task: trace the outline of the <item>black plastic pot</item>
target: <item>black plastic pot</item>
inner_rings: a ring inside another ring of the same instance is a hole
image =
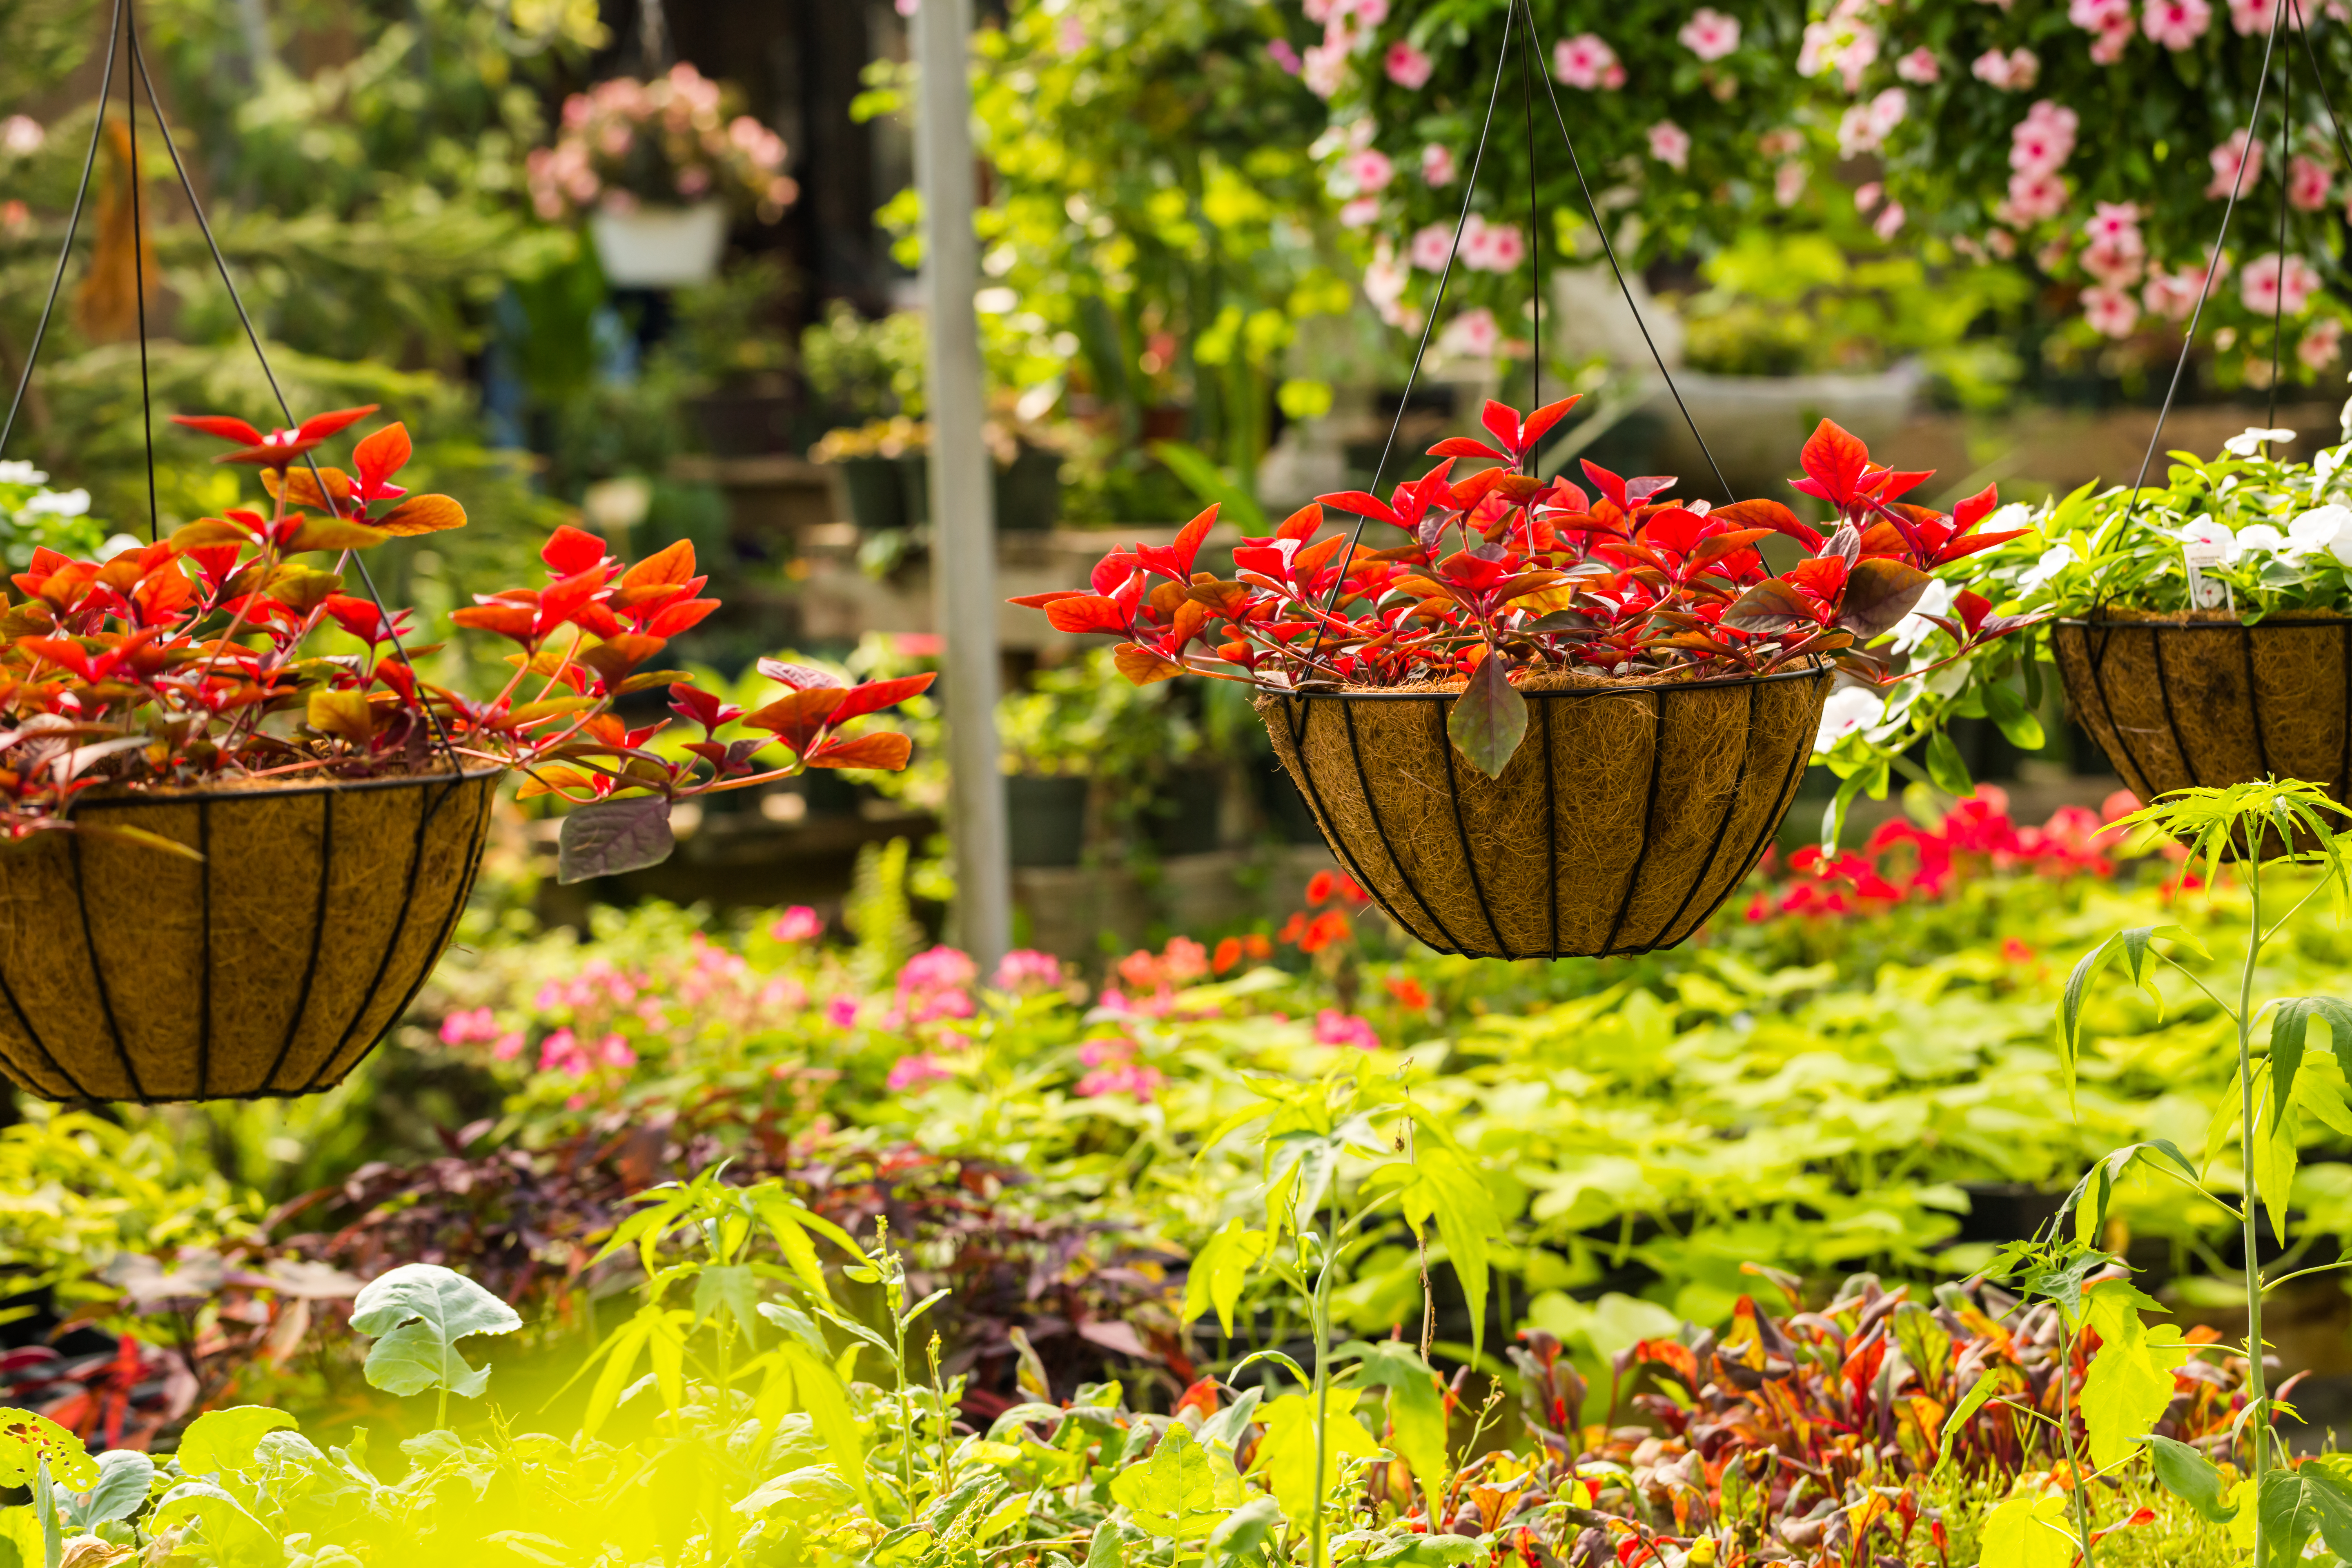
[[[1148,819],[1147,835],[1156,852],[1164,857],[1210,853],[1221,847],[1225,777],[1223,768],[1207,766],[1176,769],[1156,800]]]
[[[1082,777],[1017,774],[1005,777],[1009,858],[1014,867],[1063,868],[1077,866],[1085,848],[1089,782]]]
[[[845,458],[838,464],[851,521],[860,531],[871,533],[901,529],[908,525],[905,480],[902,475],[902,459],[869,457]]]
[[[1013,465],[992,468],[994,526],[1002,533],[1047,531],[1058,523],[1061,497],[1060,456],[1043,448],[1023,446]],[[919,527],[930,521],[928,457],[918,453],[893,459],[874,459],[896,464],[905,526]]]
[[[761,457],[793,450],[794,400],[785,395],[720,393],[694,399],[688,405],[703,443],[712,456],[719,458]]]

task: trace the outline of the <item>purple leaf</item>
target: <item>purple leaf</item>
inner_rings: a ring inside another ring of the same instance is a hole
[[[669,819],[671,804],[666,796],[645,795],[604,801],[581,807],[564,819],[560,837],[558,883],[568,885],[593,878],[645,868],[666,861],[676,845]]]
[[[1872,557],[1856,563],[1847,582],[1837,624],[1865,642],[1890,630],[1916,606],[1930,580],[1928,574],[1906,563],[1885,557]]]
[[[761,675],[797,690],[819,688],[838,688],[846,684],[838,677],[819,668],[772,658],[764,658],[758,660],[756,667]]]
[[[1721,614],[1719,624],[1728,629],[1767,636],[1815,626],[1811,602],[1797,587],[1780,578],[1769,578],[1750,587]]]
[[[1528,725],[1528,709],[1523,696],[1510,684],[1502,658],[1491,653],[1472,674],[1466,686],[1453,706],[1447,723],[1449,737],[1472,764],[1489,778],[1498,777],[1523,740]]]

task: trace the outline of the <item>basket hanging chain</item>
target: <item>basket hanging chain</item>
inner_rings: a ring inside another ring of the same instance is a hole
[[[2273,330],[2265,427],[2275,427],[2283,333],[2283,317],[2291,191],[2293,108],[2293,56],[2292,46],[2282,62],[2282,124],[2277,177],[2280,190],[2277,254],[2279,268],[2274,294]]]
[[[124,70],[124,98],[128,150],[128,177],[132,240],[131,250],[140,364],[142,429],[145,453],[151,544],[157,541],[160,524],[154,462],[152,401],[149,357],[149,339],[145,298],[142,196],[139,161],[137,104],[132,70]],[[136,0],[124,0],[121,21],[126,36],[136,37]],[[99,97],[98,117],[104,119],[104,91]]]

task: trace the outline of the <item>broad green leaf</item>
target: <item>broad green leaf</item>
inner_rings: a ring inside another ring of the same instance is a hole
[[[2328,1027],[2331,1054],[2340,1053],[2352,1045],[2352,1007],[2333,997],[2288,997],[2274,1004],[2270,1037],[2270,1059],[2273,1074],[2273,1107],[2276,1112],[2290,1103],[2305,1057],[2308,1025],[2315,1016]]]
[[[1314,1399],[1308,1394],[1290,1394],[1266,1405],[1266,1430],[1257,1450],[1252,1468],[1264,1472],[1276,1500],[1294,1524],[1303,1528],[1322,1501],[1316,1490],[1317,1452]],[[1378,1444],[1356,1418],[1339,1408],[1342,1401],[1333,1400],[1328,1410],[1322,1451],[1322,1479],[1327,1489],[1341,1479],[1341,1461],[1349,1456],[1369,1459],[1381,1451]]]
[[[1363,1560],[1378,1568],[1460,1568],[1486,1555],[1489,1549],[1475,1538],[1453,1534],[1409,1535],[1379,1547]]]
[[[262,1405],[246,1405],[205,1413],[189,1425],[182,1437],[177,1456],[183,1473],[192,1478],[246,1470],[252,1468],[259,1440],[270,1431],[298,1428],[296,1418],[284,1412]]]
[[[836,1470],[863,1501],[867,1497],[864,1449],[846,1387],[834,1365],[789,1340],[781,1346],[780,1354],[792,1373],[796,1399],[827,1447]]]
[[[185,1521],[194,1520],[218,1563],[228,1568],[276,1568],[286,1557],[274,1534],[230,1493],[209,1480],[184,1481],[160,1499],[145,1528],[151,1535],[159,1535]]]
[[[2259,1504],[2266,1568],[2289,1568],[2303,1562],[2305,1547],[2315,1530],[2331,1554],[2352,1561],[2352,1459],[2338,1454],[2312,1458],[2293,1470],[2269,1470],[2263,1475]]]
[[[1929,777],[1937,786],[1954,796],[1964,798],[1974,793],[1974,782],[1965,761],[1947,731],[1939,728],[1932,732],[1928,741],[1926,761]]]
[[[1241,1436],[1254,1425],[1255,1410],[1263,1398],[1263,1390],[1253,1388],[1243,1392],[1229,1406],[1202,1421],[1197,1438],[1203,1447],[1223,1449],[1228,1456],[1237,1451]]]
[[[2194,1348],[2183,1342],[2176,1326],[2143,1324],[2134,1299],[2138,1293],[2123,1281],[2113,1281],[2091,1288],[2085,1294],[2088,1324],[2099,1332],[2102,1343],[2092,1362],[2080,1396],[2093,1464],[2102,1470],[2121,1462],[2163,1414],[2174,1393],[2173,1371],[2186,1362]]]
[[[1402,1342],[1349,1341],[1334,1353],[1361,1357],[1357,1372],[1362,1382],[1390,1389],[1391,1447],[1402,1458],[1433,1509],[1451,1478],[1443,1383],[1412,1346]]]
[[[2068,1498],[2064,1492],[2053,1491],[2039,1498],[2023,1495],[2010,1498],[1994,1510],[1984,1521],[1979,1544],[1979,1568],[2069,1568],[2079,1554],[2078,1545],[2066,1526]]]
[[[1501,1234],[1504,1222],[1483,1174],[1462,1157],[1443,1146],[1421,1151],[1411,1165],[1399,1162],[1381,1168],[1367,1180],[1367,1188],[1395,1182],[1405,1219],[1417,1237],[1422,1237],[1433,1219],[1466,1299],[1472,1325],[1474,1352],[1482,1350],[1489,1274],[1489,1241]]]
[[[71,1523],[84,1531],[97,1524],[130,1519],[145,1506],[151,1492],[155,1465],[146,1454],[131,1450],[109,1450],[99,1457],[100,1478],[93,1488],[79,1490],[68,1500]]]
[[[466,1397],[478,1397],[486,1387],[489,1368],[471,1368],[454,1348],[458,1341],[475,1335],[501,1335],[519,1330],[522,1321],[508,1304],[464,1276],[436,1265],[409,1264],[393,1269],[366,1285],[355,1299],[351,1321],[353,1330],[377,1338],[362,1369],[368,1383],[398,1395],[411,1395],[430,1388],[443,1388]]]
[[[0,1487],[19,1488],[31,1486],[38,1468],[37,1461],[46,1454],[52,1480],[58,1487],[78,1491],[95,1487],[100,1478],[100,1466],[80,1439],[47,1417],[27,1410],[0,1407]]]
[[[1084,1568],[1124,1568],[1127,1546],[1148,1544],[1153,1539],[1146,1532],[1115,1517],[1096,1526],[1092,1532]]]
[[[692,1310],[698,1325],[716,1319],[722,1310],[733,1318],[750,1341],[757,1342],[759,1288],[755,1270],[748,1264],[722,1265],[702,1265],[696,1279]]]
[[[1266,1233],[1248,1228],[1236,1216],[1198,1249],[1187,1275],[1182,1313],[1185,1322],[1194,1321],[1213,1305],[1222,1329],[1228,1337],[1233,1333],[1233,1319],[1250,1268],[1266,1253]]]
[[[1233,1568],[1265,1552],[1271,1560],[1273,1547],[1282,1521],[1279,1505],[1274,1498],[1257,1494],[1233,1510],[1211,1531],[1205,1542],[1205,1568]]]
[[[2015,690],[2002,681],[1989,681],[1980,688],[1988,712],[2007,740],[2021,751],[2033,752],[2042,749],[2046,738],[2039,720]]]
[[[1447,731],[1453,742],[1473,766],[1490,778],[1498,777],[1520,745],[1528,727],[1527,700],[1511,683],[1502,658],[1490,654],[1472,673],[1463,691],[1454,701],[1447,721]]]
[[[1205,1537],[1230,1510],[1242,1500],[1242,1482],[1230,1465],[1196,1444],[1182,1425],[1171,1425],[1145,1462],[1121,1469],[1110,1481],[1112,1500],[1126,1507],[1136,1524],[1157,1537],[1182,1542]]]
[[[2144,1436],[2153,1469],[2159,1483],[2211,1523],[2227,1524],[2238,1518],[2239,1507],[2223,1502],[2223,1474],[2206,1455],[2195,1447],[2149,1433]]]
[[[767,1479],[751,1492],[731,1505],[731,1511],[753,1515],[777,1512],[788,1520],[803,1521],[837,1510],[856,1499],[854,1490],[830,1464],[801,1468]]]

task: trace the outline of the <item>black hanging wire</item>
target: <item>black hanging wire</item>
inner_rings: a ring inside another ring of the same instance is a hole
[[[128,33],[131,69],[135,69],[186,199],[271,393],[289,428],[299,426],[218,244],[171,130],[134,26]],[[446,755],[454,773],[463,774],[463,763],[446,727],[429,701],[422,700],[422,679],[397,630],[395,616],[384,600],[362,554],[347,551],[343,557],[356,567],[370,600],[375,605],[400,663],[407,668],[430,728]],[[331,491],[313,451],[303,456],[323,504],[331,514],[341,516],[340,505]],[[149,476],[152,489],[153,476],[151,434]]]
[[[1525,117],[1529,206],[1530,258],[1533,271],[1531,374],[1532,382],[1530,408],[1540,408],[1545,404],[1541,394],[1542,350],[1542,320],[1547,302],[1543,283],[1541,219],[1537,178],[1532,89],[1527,54],[1522,52],[1520,65]],[[1529,476],[1535,475],[1538,465],[1537,455],[1531,448],[1526,457]],[[1528,24],[1531,41],[1533,23]]]
[[[1642,313],[1584,172],[1549,74],[1538,71],[1590,216],[1622,293],[1668,389],[1728,501],[1738,500],[1696,425]],[[1523,47],[1531,56],[1538,49],[1533,37],[1535,21],[1530,0],[1513,0],[1514,7],[1526,16],[1528,26]]]
[[[1505,32],[1484,121],[1465,180],[1463,202],[1447,255],[1402,392],[1371,481],[1370,492],[1377,496],[1409,406],[1409,401],[1438,321],[1466,225],[1509,54],[1510,35],[1515,15],[1507,11]],[[1339,557],[1340,567],[1318,621],[1315,639],[1307,651],[1310,665],[1322,646],[1328,625],[1343,588],[1367,519],[1359,514],[1350,531],[1347,551]]]
[[[2291,160],[2293,53],[2291,48],[2282,61],[2282,127],[2277,177],[2280,189],[2276,279],[2271,368],[2265,427],[2275,427],[2282,348],[2284,300],[2285,291],[2289,214],[2292,192]]]
[[[151,544],[158,541],[159,515],[154,462],[153,428],[143,265],[144,237],[142,217],[142,185],[139,163],[137,103],[132,70],[124,70],[124,95],[128,152],[128,178],[132,224],[132,258],[140,362],[142,424],[146,460]],[[136,37],[135,0],[125,0],[121,19],[127,35]],[[104,93],[101,89],[99,113],[104,115]]]
[[[5,417],[0,424],[0,451],[4,451],[27,392],[34,364],[38,357],[71,255],[105,124],[105,104],[120,38],[124,0],[115,0],[114,13],[108,28],[108,46],[91,135],[56,268]]]

